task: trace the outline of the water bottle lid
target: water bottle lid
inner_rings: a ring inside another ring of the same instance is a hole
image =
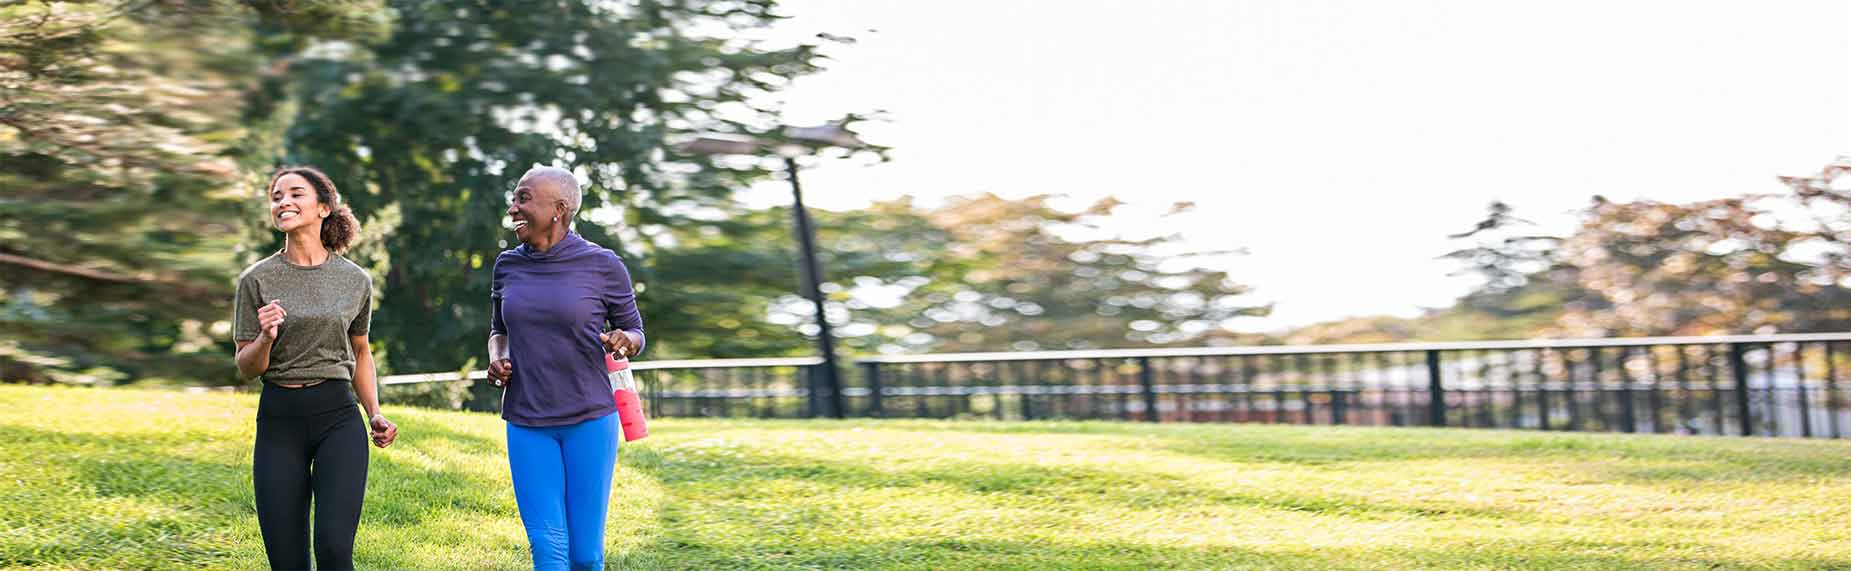
[[[606,360],[607,372],[613,372],[627,370],[630,364],[627,358],[623,359],[616,359],[612,353],[606,353]]]

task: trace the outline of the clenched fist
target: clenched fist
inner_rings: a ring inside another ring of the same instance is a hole
[[[627,358],[640,352],[640,347],[632,337],[626,332],[620,330],[600,334],[599,338],[606,351],[614,354],[620,358]]]
[[[275,342],[280,332],[280,326],[284,321],[286,312],[280,304],[280,300],[273,300],[258,310],[258,316],[263,342]]]
[[[501,359],[495,359],[490,361],[487,373],[492,385],[498,387],[503,387],[511,380],[513,373],[512,365],[509,359],[503,358]]]

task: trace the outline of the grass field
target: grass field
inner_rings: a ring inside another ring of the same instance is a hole
[[[1286,426],[882,421],[713,421],[668,419],[652,425],[653,436],[622,451],[607,539],[612,568],[666,569],[1625,568],[1851,568],[1851,442]],[[0,567],[97,568],[261,568],[264,561],[252,507],[249,461],[255,399],[249,395],[27,387],[0,385]],[[508,480],[501,421],[490,415],[387,407],[402,429],[399,444],[375,453],[357,552],[365,569],[516,569],[529,563]]]

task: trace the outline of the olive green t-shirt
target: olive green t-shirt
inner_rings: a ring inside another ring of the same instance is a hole
[[[316,266],[297,266],[286,261],[280,252],[251,265],[241,274],[237,284],[233,324],[234,340],[238,342],[255,341],[261,334],[257,310],[273,300],[279,301],[286,314],[271,349],[268,367],[262,375],[267,382],[324,379],[352,381],[355,362],[349,337],[367,334],[370,325],[371,279],[364,270],[344,257],[331,253],[325,262]]]

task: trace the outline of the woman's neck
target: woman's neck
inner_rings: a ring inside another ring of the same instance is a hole
[[[552,247],[565,239],[569,232],[562,224],[544,235],[536,237],[532,242],[526,244],[535,251],[543,253],[547,251]]]
[[[288,234],[283,254],[286,261],[299,266],[318,266],[326,262],[330,254],[326,247],[321,243],[319,234],[306,231],[297,231]]]

